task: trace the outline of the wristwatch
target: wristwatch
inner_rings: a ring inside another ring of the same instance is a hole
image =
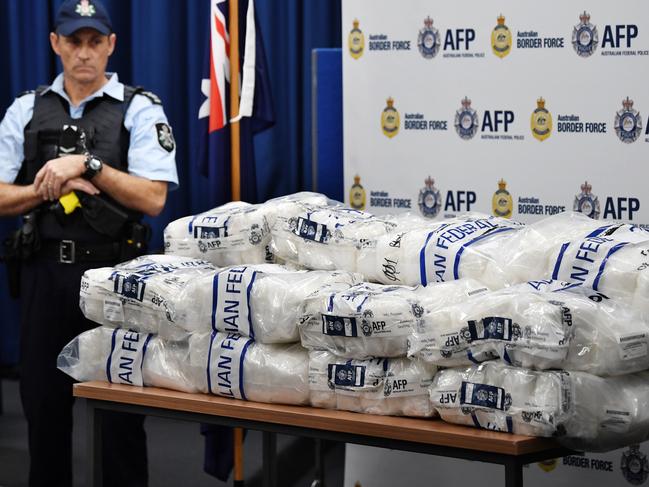
[[[96,176],[102,170],[103,166],[103,161],[98,157],[88,153],[84,163],[86,169],[82,176],[85,180],[90,180]]]

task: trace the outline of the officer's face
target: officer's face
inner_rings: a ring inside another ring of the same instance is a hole
[[[106,36],[93,29],[85,28],[77,31],[68,37],[54,33],[50,34],[51,45],[55,53],[60,56],[66,77],[81,83],[93,83],[105,75],[108,58],[114,52],[116,38],[114,34]]]

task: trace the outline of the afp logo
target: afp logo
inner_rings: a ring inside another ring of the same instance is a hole
[[[359,22],[356,18],[353,22],[353,28],[350,32],[348,38],[348,44],[350,55],[355,59],[359,59],[363,55],[365,44],[365,38],[363,32],[359,28]]]
[[[596,51],[598,43],[598,34],[597,27],[590,23],[590,16],[585,10],[579,17],[580,23],[574,26],[572,36],[572,42],[575,52],[581,57],[589,57]]]
[[[434,218],[438,215],[442,205],[440,192],[434,185],[435,181],[429,176],[425,181],[425,187],[420,190],[418,200],[419,209],[424,216],[428,218]]]
[[[439,31],[433,27],[433,20],[428,16],[424,21],[424,28],[419,31],[418,39],[417,43],[419,51],[425,59],[432,59],[437,55],[440,49],[441,39],[440,41]]]
[[[399,131],[400,125],[400,116],[398,110],[394,106],[394,101],[390,96],[386,101],[387,105],[384,109],[381,115],[381,124],[382,130],[385,136],[391,138],[397,135]]]
[[[510,31],[505,24],[505,17],[501,14],[497,19],[497,25],[493,30],[491,36],[492,52],[501,59],[505,57],[511,52],[512,42],[512,36]]]
[[[622,101],[623,108],[616,113],[614,124],[615,131],[619,139],[623,142],[629,144],[636,141],[642,133],[642,121],[640,113],[635,109],[633,108],[634,102],[628,97]]]
[[[581,193],[575,196],[573,207],[574,211],[583,213],[593,219],[599,219],[600,213],[600,203],[597,196],[591,193],[592,187],[587,181],[581,185]]]
[[[619,197],[607,196],[606,198],[604,210],[602,215],[604,219],[610,218],[616,220],[620,220],[627,219],[633,222],[634,216],[640,209],[640,199],[633,197]],[[573,208],[574,210],[585,214],[591,218],[595,219],[599,219],[601,212],[600,202],[597,196],[592,193],[592,186],[586,181],[581,187],[581,193],[575,196]]]
[[[477,111],[471,107],[471,100],[466,97],[461,101],[462,107],[456,111],[455,120],[455,125],[456,131],[463,140],[469,140],[474,137],[478,130],[479,123]]]
[[[537,107],[533,112],[531,116],[531,128],[533,136],[539,141],[543,141],[549,137],[550,137],[552,130],[552,116],[549,111],[545,107],[545,101],[542,97],[537,100]]]

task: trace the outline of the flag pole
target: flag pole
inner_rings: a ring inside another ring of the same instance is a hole
[[[230,73],[230,120],[234,119],[238,115],[239,107],[239,74],[240,70],[239,53],[239,17],[238,0],[230,0],[229,3]],[[230,122],[231,144],[231,185],[232,201],[241,201],[240,150],[240,125],[238,121],[236,122]]]
[[[239,74],[240,70],[239,61],[239,21],[238,0],[230,0],[229,4],[230,70],[230,119],[233,120],[238,115],[239,107]],[[231,187],[232,201],[241,201],[240,168],[240,123],[236,122],[230,122],[231,146]],[[243,462],[243,428],[234,428],[234,473],[233,478],[235,487],[242,487],[244,483]]]

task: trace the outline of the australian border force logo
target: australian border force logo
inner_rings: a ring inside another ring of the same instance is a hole
[[[505,23],[505,17],[501,14],[497,19],[497,26],[493,29],[491,37],[492,50],[495,55],[501,59],[507,56],[511,52],[512,42],[512,36],[509,29]]]
[[[639,445],[635,445],[631,445],[628,450],[624,451],[620,462],[620,468],[625,479],[632,485],[643,485],[649,476],[649,462],[646,454],[640,451]]]
[[[461,102],[463,107],[456,111],[455,120],[455,125],[456,131],[461,138],[465,140],[468,140],[474,137],[477,132],[479,124],[477,111],[471,107],[471,100],[466,97]]]
[[[394,106],[394,101],[390,96],[386,101],[387,105],[384,109],[381,115],[381,124],[382,130],[385,136],[391,138],[397,135],[399,130],[400,124],[400,118],[399,113]]]
[[[495,216],[503,218],[511,218],[513,209],[513,200],[511,195],[506,188],[507,183],[502,177],[498,184],[499,189],[494,194],[492,200],[492,209]]]
[[[438,214],[442,205],[440,192],[434,185],[435,181],[429,176],[425,181],[425,187],[420,190],[418,199],[418,203],[421,213],[428,218],[435,218]]]
[[[542,141],[550,137],[552,129],[552,117],[549,111],[545,107],[545,101],[542,97],[537,100],[537,107],[533,112],[531,116],[531,128],[533,136],[538,140]]]
[[[572,42],[575,52],[581,57],[590,57],[595,51],[598,44],[598,32],[596,26],[590,23],[590,15],[584,11],[580,16],[580,23],[573,27]]]
[[[620,140],[625,143],[631,143],[636,141],[641,134],[642,130],[642,120],[639,112],[633,108],[634,101],[627,97],[622,103],[623,109],[618,111],[615,116],[614,127],[617,135]]]
[[[424,28],[419,31],[418,40],[417,42],[419,51],[425,59],[432,59],[438,54],[441,43],[438,30],[433,27],[433,20],[428,16],[424,21]]]
[[[592,187],[587,181],[581,185],[581,193],[575,196],[573,207],[573,210],[584,214],[595,220],[599,219],[600,213],[600,203],[597,196],[591,193]]]
[[[356,18],[353,22],[353,28],[350,32],[348,38],[348,44],[350,55],[355,59],[359,59],[362,55],[364,51],[365,43],[365,38],[363,33],[359,27],[359,22]]]

